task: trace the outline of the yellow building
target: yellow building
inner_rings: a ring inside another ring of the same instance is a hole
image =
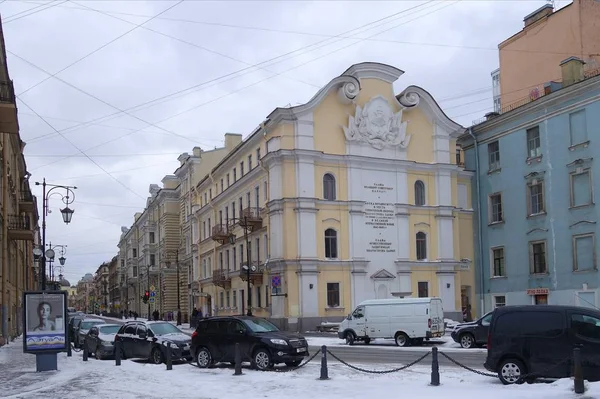
[[[427,91],[412,85],[396,96],[392,85],[404,72],[391,66],[375,63],[355,64],[326,85],[307,104],[274,110],[246,140],[230,152],[197,186],[200,207],[196,214],[199,224],[200,287],[207,300],[202,303],[203,311],[215,314],[244,313],[248,304],[246,267],[250,258],[251,302],[253,314],[267,317],[292,329],[309,329],[323,321],[340,320],[363,300],[375,298],[437,296],[442,298],[446,317],[460,318],[462,307],[470,303],[474,292],[472,212],[470,190],[471,174],[463,169],[455,139],[466,130],[448,118]]]

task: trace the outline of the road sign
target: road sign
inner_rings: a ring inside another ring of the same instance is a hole
[[[155,287],[153,284],[151,287],[150,285],[150,290],[153,291],[155,291]]]
[[[156,295],[156,294],[153,290],[150,294],[150,297],[155,297]]]
[[[149,300],[150,303],[154,303],[154,299],[152,296]]]

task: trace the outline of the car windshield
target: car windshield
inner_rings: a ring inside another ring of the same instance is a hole
[[[182,333],[182,331],[172,324],[170,323],[156,323],[150,325],[150,328],[153,333],[158,336],[163,335],[177,333]]]
[[[80,328],[83,330],[88,330],[95,325],[104,324],[106,323],[102,321],[83,321]]]
[[[275,325],[264,319],[244,319],[243,321],[246,326],[252,331],[257,333],[266,332],[271,332],[280,331]]]
[[[116,325],[114,326],[105,326],[99,327],[100,333],[105,334],[116,334],[118,331],[120,327],[121,326]]]

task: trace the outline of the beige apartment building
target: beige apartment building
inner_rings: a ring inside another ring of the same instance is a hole
[[[20,137],[13,83],[9,78],[3,32],[0,23],[0,174],[0,313],[0,345],[22,333],[22,291],[38,289],[38,269],[33,254],[33,247],[39,243],[37,199],[31,192],[29,179],[31,175],[28,171],[23,152],[25,144]]]
[[[585,73],[591,73],[600,67],[600,0],[573,0],[572,3],[556,11],[552,4],[547,4],[525,17],[523,29],[499,44],[500,69],[492,73],[494,86],[499,86],[499,95],[495,95],[495,108],[496,112],[509,110],[544,95],[546,82],[561,81],[561,62],[573,55],[585,62],[584,69]]]
[[[197,301],[204,314],[221,315],[246,313],[251,306],[252,314],[269,318],[285,328],[303,330],[315,328],[321,321],[340,321],[364,299],[438,296],[442,298],[446,317],[462,320],[462,311],[469,307],[476,314],[473,238],[473,211],[471,201],[471,172],[464,170],[461,150],[455,141],[466,129],[447,118],[429,92],[417,86],[409,86],[397,95],[392,85],[404,72],[392,66],[366,62],[353,65],[322,88],[305,104],[287,108],[277,108],[247,138],[224,157],[196,186],[198,210],[194,213],[199,224],[198,251],[200,266],[200,296]]]

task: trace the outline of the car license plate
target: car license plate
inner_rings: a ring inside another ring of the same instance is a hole
[[[306,350],[306,348],[297,348],[297,353],[305,352]]]

